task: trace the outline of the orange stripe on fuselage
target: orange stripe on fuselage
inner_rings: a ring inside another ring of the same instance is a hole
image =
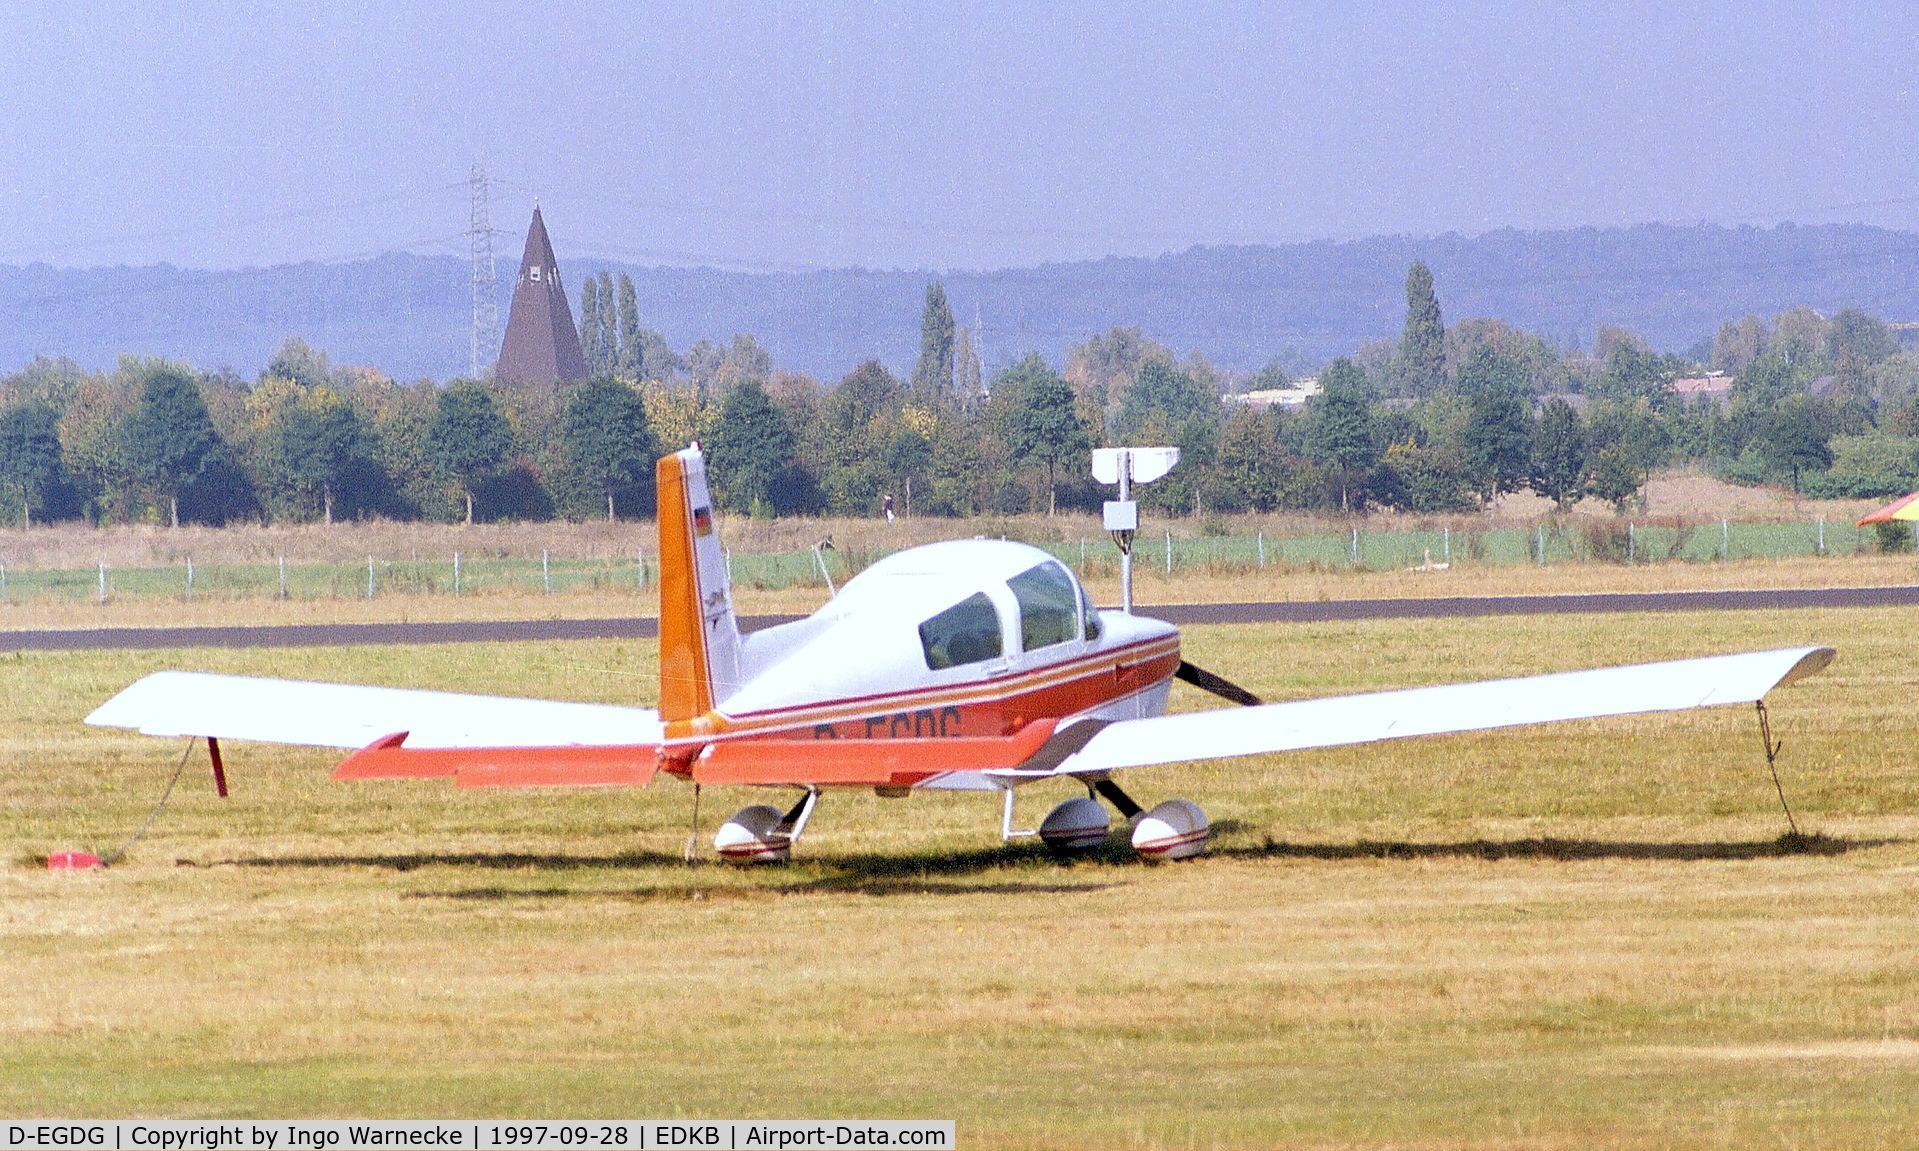
[[[660,458],[656,466],[660,575],[659,663],[660,675],[659,710],[662,721],[671,724],[704,716],[713,708],[691,518],[682,460],[677,454]]]
[[[684,775],[690,768],[688,758],[698,747],[717,739],[750,743],[762,740],[791,740],[796,732],[815,739],[895,739],[932,741],[944,738],[982,739],[1007,736],[1038,720],[1064,718],[1137,695],[1170,679],[1180,660],[1177,637],[1166,637],[1069,660],[997,679],[878,695],[732,717],[716,712],[709,714],[710,732],[682,740],[668,739],[686,750],[668,753],[667,770]],[[937,763],[929,765],[929,775],[942,770]]]

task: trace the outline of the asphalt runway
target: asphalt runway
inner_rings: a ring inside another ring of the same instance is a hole
[[[1151,605],[1141,606],[1138,613],[1180,625],[1197,625],[1510,616],[1518,615],[1674,612],[1901,606],[1919,604],[1919,586],[1464,597]],[[0,631],[0,651],[51,651],[290,647],[654,638],[658,622],[652,618],[193,627],[145,627]],[[749,631],[800,618],[795,616],[742,616],[741,625]]]

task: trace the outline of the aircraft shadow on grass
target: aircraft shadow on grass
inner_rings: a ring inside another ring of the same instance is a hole
[[[813,857],[790,869],[756,873],[765,879],[744,884],[643,884],[627,888],[517,887],[493,885],[407,893],[409,898],[485,901],[588,899],[645,902],[760,900],[803,894],[896,895],[1073,895],[1126,886],[1144,872],[1118,835],[1105,848],[1082,860],[1057,861],[1037,844],[1025,843],[952,853],[858,854]],[[1408,859],[1716,861],[1838,855],[1908,842],[1898,838],[1851,838],[1820,833],[1787,833],[1768,839],[1716,841],[1621,841],[1550,837],[1442,841],[1360,840],[1343,844],[1273,840],[1235,845],[1232,838],[1249,830],[1236,820],[1222,820],[1214,826],[1227,842],[1215,842],[1212,857],[1233,860],[1305,860],[1344,861]],[[178,860],[180,866],[227,866],[269,868],[372,868],[408,872],[430,867],[517,872],[630,871],[663,868],[709,871],[721,865],[705,860],[689,866],[680,854],[645,849],[610,854],[509,852],[435,852],[259,857],[206,861]],[[1057,882],[1058,875],[1096,868],[1107,881]]]
[[[1749,860],[1798,856],[1830,856],[1907,842],[1898,838],[1856,839],[1819,833],[1786,833],[1769,839],[1720,841],[1614,841],[1576,838],[1534,837],[1506,840],[1479,839],[1444,842],[1362,840],[1349,843],[1298,843],[1268,839],[1261,844],[1215,848],[1214,856],[1251,859],[1311,859],[1335,861],[1452,858],[1576,861],[1599,860],[1638,860],[1683,862]]]
[[[798,894],[829,893],[871,895],[1070,894],[1102,890],[1119,884],[1098,882],[1054,883],[1061,870],[1038,844],[1023,844],[943,854],[859,854],[812,857],[791,870],[754,871],[763,881],[742,886],[658,884],[619,889],[490,886],[410,893],[410,897],[470,900],[559,899],[625,899],[639,902],[762,899]],[[207,861],[177,860],[179,866],[279,868],[372,868],[408,872],[432,866],[501,871],[638,870],[664,867],[716,874],[723,865],[706,858],[688,864],[681,854],[640,850],[609,854],[498,852],[430,852],[363,855],[253,857]],[[1132,862],[1131,851],[1114,851],[1111,862]],[[956,881],[1000,871],[1001,878]]]

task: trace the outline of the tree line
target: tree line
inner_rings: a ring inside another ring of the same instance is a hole
[[[1031,353],[987,376],[937,281],[926,287],[919,360],[903,380],[872,359],[831,384],[781,369],[751,334],[676,350],[641,323],[631,280],[603,275],[582,285],[579,326],[592,377],[556,387],[467,379],[401,384],[370,368],[339,366],[299,339],[288,339],[256,378],[134,357],[101,374],[45,357],[0,381],[0,521],[209,522],[380,517],[453,521],[648,516],[656,454],[696,440],[706,447],[720,504],[747,515],[877,514],[888,498],[909,514],[948,516],[1096,508],[1108,494],[1089,479],[1087,453],[1097,444],[1177,444],[1182,464],[1141,498],[1174,515],[1287,510],[1351,513],[1378,506],[1417,513],[1471,512],[1503,493],[1529,488],[1567,508],[1589,496],[1630,508],[1656,467],[1694,461],[1742,483],[1783,483],[1818,495],[1879,496],[1919,487],[1919,361],[1881,320],[1850,308],[1829,318],[1806,308],[1728,322],[1685,356],[1657,352],[1631,330],[1601,328],[1589,353],[1566,349],[1493,319],[1445,323],[1431,272],[1418,262],[1408,269],[1404,331],[1324,366],[1316,395],[1300,406],[1263,406],[1246,395],[1292,383],[1278,360],[1256,374],[1217,371],[1196,351],[1182,359],[1135,327],[1117,327],[1072,346],[1061,365]],[[1725,400],[1675,393],[1673,382],[1714,369],[1733,381]]]

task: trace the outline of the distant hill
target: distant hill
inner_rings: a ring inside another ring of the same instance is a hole
[[[1152,258],[1113,258],[943,277],[958,322],[981,321],[988,369],[1035,349],[1057,361],[1069,345],[1116,325],[1136,325],[1182,354],[1197,349],[1221,367],[1252,370],[1284,352],[1314,363],[1397,334],[1403,321],[1405,271],[1415,257],[1430,264],[1446,319],[1492,315],[1568,346],[1587,346],[1601,323],[1633,327],[1664,349],[1683,351],[1711,335],[1722,320],[1804,304],[1829,312],[1852,305],[1892,320],[1919,319],[1919,235],[1857,225],[1758,228],[1648,226],[1380,239],[1267,247],[1208,247]],[[401,379],[448,378],[467,370],[469,304],[468,265],[457,258],[392,254],[355,262],[216,271],[157,266],[74,270],[0,265],[0,372],[13,371],[37,354],[66,355],[91,368],[107,367],[122,353],[162,355],[254,375],[285,336],[300,335],[340,362],[371,365]],[[870,356],[906,373],[917,353],[919,314],[928,272],[856,270],[762,273],[604,264],[559,254],[576,312],[583,277],[604,267],[633,276],[644,321],[682,350],[702,336],[723,343],[738,331],[755,333],[781,366],[833,381]],[[500,318],[503,328],[514,267],[501,262]]]

